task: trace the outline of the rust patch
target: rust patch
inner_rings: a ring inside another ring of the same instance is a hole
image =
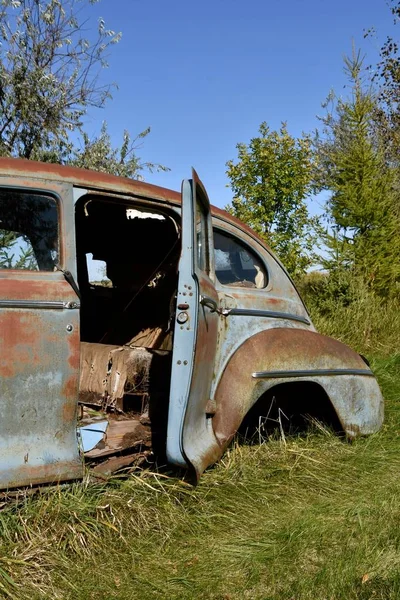
[[[80,401],[92,403],[101,406],[119,410],[123,410],[123,398],[126,392],[141,395],[147,395],[149,391],[150,379],[150,371],[155,355],[152,350],[141,347],[134,348],[111,345],[81,342],[81,364],[79,388]]]
[[[63,423],[67,425],[74,421],[75,421],[76,417],[77,407],[77,403],[74,403],[70,401],[64,403],[62,410],[62,415]]]
[[[40,331],[35,329],[29,320],[27,320],[25,315],[20,312],[4,312],[0,317],[0,338],[3,348],[13,347],[17,345],[34,345],[37,341],[40,335]]]
[[[12,377],[14,376],[14,372],[13,368],[9,365],[4,365],[0,364],[0,376],[5,378]]]
[[[79,332],[76,328],[73,332],[68,335],[68,340],[69,352],[68,363],[71,368],[75,370],[79,369],[80,363],[80,337]]]
[[[61,273],[50,273],[27,271],[0,271],[0,297],[5,300],[22,300],[45,301],[76,301],[77,299],[71,287],[65,280]]]
[[[85,458],[96,459],[101,459],[129,449],[134,447],[151,446],[151,433],[149,427],[145,426],[136,419],[130,419],[118,420],[110,418],[108,427],[104,439],[99,442],[95,448],[85,453]]]
[[[79,461],[75,462],[58,462],[55,466],[53,463],[32,467],[27,461],[16,470],[12,472],[12,478],[8,478],[8,473],[0,470],[0,477],[3,482],[8,481],[7,488],[12,488],[36,485],[43,483],[57,483],[57,482],[82,478],[83,474],[83,464]]]
[[[64,384],[62,389],[62,393],[65,398],[78,400],[77,399],[78,389],[78,379],[77,375],[73,374],[66,380]]]
[[[36,328],[35,324],[32,320],[28,320],[24,314],[20,312],[7,312],[0,313],[0,337],[1,359],[0,371],[3,377],[12,377],[26,369],[24,365],[40,365],[45,357],[39,355],[38,348],[41,342],[40,335],[40,327]]]
[[[13,176],[18,175],[22,177],[27,177],[32,187],[35,186],[34,178],[38,179],[42,178],[59,182],[67,182],[84,187],[103,189],[107,189],[113,192],[119,191],[142,196],[165,200],[176,203],[180,203],[180,193],[157,186],[126,178],[109,175],[104,173],[85,170],[74,167],[64,166],[21,159],[0,158],[0,170],[3,176]]]
[[[258,333],[244,342],[234,355],[225,369],[215,394],[215,398],[217,405],[217,412],[213,420],[214,431],[221,445],[225,448],[235,434],[248,410],[258,398],[257,387],[263,385],[252,377],[252,372],[257,371],[293,370],[331,368],[365,368],[365,364],[359,355],[343,344],[333,339],[308,330],[300,329],[277,328]]]

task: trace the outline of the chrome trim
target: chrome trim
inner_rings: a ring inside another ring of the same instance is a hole
[[[319,376],[332,376],[355,375],[374,377],[374,375],[372,371],[364,369],[316,369],[314,370],[304,370],[282,371],[265,371],[252,373],[252,378],[287,378],[296,377]]]
[[[7,308],[30,309],[79,309],[80,306],[79,302],[71,301],[68,302],[56,301],[14,300],[0,300],[0,308]]]
[[[283,319],[295,321],[303,323],[309,325],[311,324],[310,320],[305,317],[296,314],[273,311],[269,311],[256,309],[236,308],[222,310],[225,317],[226,316],[251,316],[273,318]]]

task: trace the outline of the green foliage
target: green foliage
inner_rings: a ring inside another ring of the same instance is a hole
[[[107,67],[107,54],[111,46],[120,40],[121,34],[106,28],[103,18],[98,20],[97,32],[89,31],[81,13],[85,0],[48,0],[39,3],[35,0],[0,0],[0,76],[2,84],[0,95],[0,154],[50,162],[70,164],[132,178],[139,177],[143,170],[166,169],[160,165],[149,163],[141,163],[135,153],[138,141],[143,140],[150,132],[149,127],[134,138],[125,130],[120,148],[113,146],[105,123],[98,136],[91,139],[83,129],[83,119],[89,107],[102,108],[111,96],[112,85],[99,83],[99,69]],[[71,131],[82,138],[81,144],[71,141]],[[89,4],[96,4],[98,0],[90,0]]]
[[[83,135],[83,148],[74,147],[71,156],[67,162],[74,166],[129,178],[141,178],[140,173],[144,170],[150,171],[159,170],[167,171],[167,167],[153,163],[142,163],[135,153],[138,147],[138,142],[146,137],[150,132],[150,127],[142,132],[132,140],[128,131],[124,131],[122,145],[118,148],[113,148],[110,136],[107,130],[107,124],[104,122],[99,136],[91,140],[85,132]]]
[[[379,106],[376,115],[376,121],[379,128],[381,136],[385,138],[386,149],[392,160],[399,164],[400,136],[400,59],[398,42],[392,36],[387,36],[380,49],[380,59],[374,70],[373,79],[379,84]],[[399,0],[389,0],[388,4],[394,20],[394,24],[398,23],[400,16],[400,4]]]
[[[362,74],[362,60],[359,54],[354,53],[352,58],[345,60],[345,67],[351,83],[351,96],[345,100],[331,95],[329,99],[334,105],[323,119],[324,127],[322,137],[317,134],[316,143],[317,160],[316,187],[330,191],[331,195],[327,203],[327,212],[330,226],[334,233],[326,235],[325,241],[331,252],[324,265],[331,270],[338,269],[349,270],[353,276],[360,277],[373,289],[385,296],[399,294],[400,264],[398,258],[400,250],[399,190],[397,186],[398,174],[393,165],[387,161],[385,146],[376,129],[374,122],[377,105],[377,98],[372,88],[365,86]]]
[[[31,245],[27,240],[13,232],[2,229],[0,229],[0,269],[22,269],[35,270],[36,266],[36,260]],[[25,241],[25,247],[21,246],[17,246],[18,239]]]
[[[238,159],[236,163],[232,160],[227,163],[227,173],[234,196],[232,204],[226,208],[234,215],[248,224],[274,248],[292,275],[301,274],[312,263],[315,238],[312,232],[314,221],[309,217],[305,200],[312,190],[312,152],[311,141],[308,136],[296,139],[289,134],[285,122],[278,131],[271,131],[266,123],[262,123],[259,130],[260,135],[250,140],[250,144],[238,143]]]
[[[2,83],[0,97],[0,149],[2,154],[27,158],[35,158],[36,154],[50,148],[58,147],[62,152],[69,144],[69,133],[82,127],[82,119],[88,107],[102,107],[110,94],[111,85],[102,85],[98,79],[99,69],[107,66],[106,58],[109,47],[119,41],[121,34],[105,28],[104,20],[100,19],[96,36],[92,40],[87,36],[85,24],[81,19],[82,0],[48,0],[42,3],[35,0],[0,0],[0,77]]]

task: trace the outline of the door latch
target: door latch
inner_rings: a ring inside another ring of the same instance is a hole
[[[228,316],[230,311],[229,309],[225,309],[219,308],[217,302],[213,299],[209,297],[200,295],[200,304],[205,307],[209,308],[211,313],[215,312],[223,316]]]

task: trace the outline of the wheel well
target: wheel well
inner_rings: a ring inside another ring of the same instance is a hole
[[[288,434],[305,433],[313,423],[318,422],[337,432],[342,432],[342,427],[338,417],[326,392],[318,383],[303,381],[278,384],[265,392],[252,407],[243,420],[238,432],[247,439],[256,441],[278,432]]]

